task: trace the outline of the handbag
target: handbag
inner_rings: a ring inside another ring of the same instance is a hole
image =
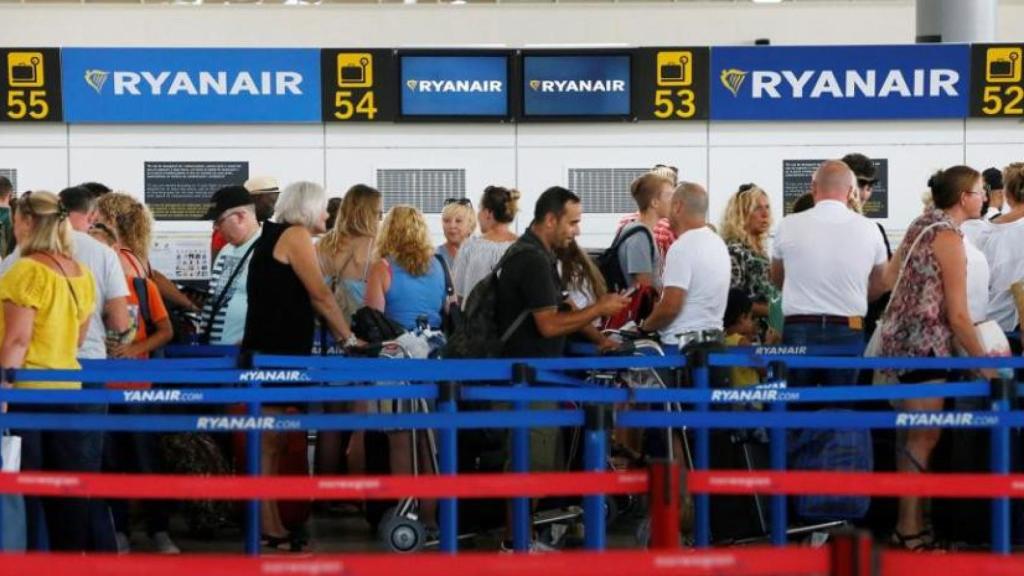
[[[935,222],[922,230],[915,238],[901,264],[899,272],[891,293],[895,295],[901,284],[907,264],[910,260],[914,250],[923,236],[930,230],[946,223],[944,222]],[[876,325],[875,329],[863,353],[863,357],[877,357],[881,355],[881,335],[887,319],[887,314],[883,314]]]
[[[3,551],[25,551],[27,542],[25,510],[24,498],[19,494],[7,494],[0,497],[0,507],[2,507],[2,515],[0,519],[2,523],[2,540],[0,547]],[[2,471],[6,473],[16,473],[20,471],[22,438],[5,432],[0,440],[0,457],[2,457]]]

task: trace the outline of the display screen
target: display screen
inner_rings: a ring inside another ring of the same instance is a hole
[[[509,58],[508,54],[494,55],[413,55],[400,55],[400,73],[401,115],[406,118],[425,117],[453,118],[466,117],[503,118],[509,116]]]
[[[523,57],[523,117],[628,117],[631,113],[631,58],[628,54],[572,55],[553,55],[527,54]]]

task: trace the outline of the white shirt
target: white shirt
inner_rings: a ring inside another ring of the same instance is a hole
[[[805,315],[864,316],[867,312],[869,279],[873,268],[886,263],[887,255],[883,238],[875,223],[835,200],[822,200],[808,211],[788,216],[780,223],[772,248],[772,259],[783,262],[785,275],[782,296],[782,307],[784,316]]]
[[[967,267],[966,272],[968,305],[972,322],[976,324],[987,320],[987,310],[988,306],[990,273],[988,263],[984,254],[965,236],[963,241],[966,253]]]
[[[1013,331],[1018,323],[1018,315],[1010,287],[1015,282],[1024,280],[1024,218],[1013,222],[1001,224],[986,222],[963,227],[965,234],[985,255],[990,271],[989,292],[987,318],[998,322],[1003,331]]]
[[[86,336],[79,350],[77,357],[87,359],[106,359],[105,330],[102,317],[105,303],[116,298],[124,298],[129,295],[127,281],[118,256],[112,249],[83,232],[73,231],[74,259],[89,269],[94,277],[97,305],[90,318]],[[0,265],[0,276],[6,273],[20,257],[20,250],[16,249]]]
[[[683,307],[678,316],[666,327],[660,331],[662,341],[671,344],[678,342],[678,335],[688,331],[701,330],[722,330],[731,279],[731,260],[725,242],[710,228],[704,227],[685,232],[672,245],[666,254],[663,287],[682,288],[685,292]]]

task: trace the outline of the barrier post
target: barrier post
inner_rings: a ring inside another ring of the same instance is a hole
[[[512,498],[512,526],[514,551],[519,552],[528,552],[532,538],[532,524],[530,516],[530,499],[523,497]],[[511,468],[514,473],[528,473],[530,452],[529,429],[515,426],[511,431]],[[517,363],[512,365],[513,379],[513,388],[525,388],[535,381],[535,373],[529,365],[521,363]],[[529,403],[525,401],[515,401],[512,408],[517,411],[524,411],[529,409]]]
[[[261,520],[260,515],[261,501],[257,499],[247,501],[246,508],[245,551],[247,555],[260,555],[260,546]],[[257,430],[251,430],[246,433],[246,473],[250,476],[259,476],[261,472],[261,432]],[[247,404],[247,412],[249,416],[259,417],[261,411],[261,404],[258,400]],[[251,358],[240,356],[240,368],[251,368]],[[247,386],[252,389],[260,389],[261,383],[257,381],[250,381]]]
[[[771,541],[774,546],[785,546],[787,542],[787,504],[785,494],[771,495]],[[775,427],[770,430],[770,463],[772,471],[782,471],[786,469],[787,435],[787,429]],[[773,382],[785,384],[788,378],[787,365],[781,361],[774,361],[769,364],[770,373],[769,377]],[[784,402],[772,402],[771,407],[772,412],[781,413],[786,411],[786,406]]]
[[[458,541],[458,509],[457,498],[446,498],[439,500],[440,551],[452,554],[457,553]],[[443,475],[456,475],[458,471],[457,436],[457,431],[455,427],[449,426],[439,430],[439,473]],[[447,381],[439,384],[439,392],[438,413],[453,415],[457,412],[457,404],[459,397],[459,383],[452,381]]]
[[[601,472],[606,469],[607,455],[607,429],[609,424],[606,420],[610,413],[608,407],[599,405],[588,405],[585,409],[584,468],[586,472]],[[584,517],[585,545],[586,549],[600,551],[606,548],[606,518],[605,495],[598,494],[584,497]]]
[[[1005,497],[991,499],[991,547],[993,553],[1009,554],[1011,550],[1011,500]],[[1010,429],[1003,422],[999,422],[991,429],[990,452],[990,467],[993,474],[1010,474]],[[1012,402],[1015,397],[1015,383],[1008,379],[1000,378],[990,381],[991,410],[996,413],[1007,413],[1011,410]]]
[[[874,564],[873,541],[869,532],[863,531],[841,531],[832,534],[832,540],[830,550],[830,576],[870,576],[876,573]]]
[[[651,522],[649,549],[657,550],[677,550],[680,545],[680,487],[681,467],[671,460],[657,460],[652,462],[650,469],[649,486],[649,511]]]
[[[694,495],[695,519],[694,533],[696,547],[701,548],[710,546],[710,494],[703,493]],[[687,352],[687,366],[690,367],[693,386],[698,390],[710,390],[710,379],[707,350],[696,348]],[[696,428],[695,469],[700,470],[708,470],[710,463],[710,432],[707,427]],[[696,404],[696,412],[707,412],[709,408],[709,402],[701,402]]]

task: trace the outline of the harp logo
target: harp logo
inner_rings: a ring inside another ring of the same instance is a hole
[[[725,69],[721,71],[720,79],[723,85],[736,97],[740,88],[744,82],[748,74],[748,72],[736,69]]]
[[[85,73],[84,78],[87,84],[91,87],[99,94],[102,92],[103,87],[109,76],[109,72],[100,70],[87,70]]]

